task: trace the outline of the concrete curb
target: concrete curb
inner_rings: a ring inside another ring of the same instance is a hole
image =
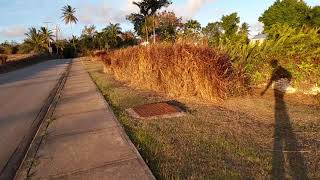
[[[103,100],[103,101],[107,108],[111,113],[113,118],[120,130],[121,136],[127,141],[130,146],[131,149],[135,152],[140,163],[144,168],[145,173],[146,172],[150,179],[156,179],[151,171],[143,159],[141,155],[132,142],[128,136],[125,132],[124,128],[123,127],[116,117],[112,109],[101,93],[101,92],[98,88],[96,84],[93,80],[91,76],[86,69],[86,72],[89,76],[96,86],[97,87],[95,87],[99,95]],[[84,66],[82,60],[81,61],[82,66]]]

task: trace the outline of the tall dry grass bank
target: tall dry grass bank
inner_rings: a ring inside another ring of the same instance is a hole
[[[187,44],[168,44],[163,43],[151,45],[146,47],[142,46],[136,46],[111,52],[99,53],[97,54],[102,60],[105,66],[105,71],[114,74],[117,79],[129,82],[133,85],[139,87],[166,93],[173,96],[186,97],[194,97],[210,101],[226,97],[233,94],[238,93],[244,89],[244,75],[234,72],[230,59],[226,54],[219,50],[214,49],[204,45],[199,46]]]

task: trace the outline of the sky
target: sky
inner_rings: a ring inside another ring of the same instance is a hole
[[[46,0],[0,0],[0,10],[1,14],[0,25],[0,43],[6,40],[20,42],[25,38],[24,34],[29,27],[35,27],[48,26],[51,30],[57,25],[60,29],[59,34],[60,38],[69,38],[72,34],[79,36],[84,26],[94,24],[99,30],[110,23],[120,23],[123,30],[132,30],[133,26],[125,17],[130,13],[139,11],[136,7],[132,5],[133,0]],[[204,27],[210,22],[214,22],[220,20],[222,16],[233,12],[237,12],[242,22],[246,22],[250,24],[251,35],[254,35],[263,30],[263,25],[258,22],[258,18],[267,8],[273,4],[275,0],[172,0],[173,3],[166,9],[174,12],[185,20],[192,19],[197,19]],[[76,15],[80,21],[77,24],[72,26],[64,24],[61,18],[61,8],[68,4],[76,9]],[[320,5],[320,0],[304,0],[310,6]],[[52,22],[46,24],[45,22]]]

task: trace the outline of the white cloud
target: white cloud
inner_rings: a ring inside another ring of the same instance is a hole
[[[2,36],[6,38],[12,38],[23,37],[25,32],[26,32],[26,28],[22,26],[18,25],[16,26],[11,26],[6,28],[2,28],[0,31],[0,36]]]
[[[110,22],[115,23],[124,23],[126,20],[126,15],[129,14],[125,11],[120,9],[115,9],[111,7],[107,4],[103,2],[99,4],[89,4],[91,3],[82,4],[79,7],[79,13],[80,11],[79,18],[78,18],[80,23],[87,24],[97,24],[95,23],[102,24],[106,24]]]
[[[78,3],[79,13],[80,11],[79,18],[80,23],[86,24],[105,23],[113,22],[114,23],[123,23],[127,22],[126,20],[126,16],[133,12],[138,12],[138,6],[133,5],[133,1],[138,2],[142,0],[118,0],[123,2],[122,7],[117,8],[111,7],[109,1],[102,1],[97,4],[91,3],[87,1],[80,1],[80,5]],[[216,0],[185,0],[184,4],[179,5],[173,4],[169,6],[168,10],[175,11],[178,16],[182,16],[186,19],[190,19],[200,11],[202,7],[203,7],[208,3],[214,2]]]
[[[138,10],[139,10],[137,6],[132,3],[135,2],[139,2],[142,0],[126,0],[127,3],[126,4],[125,10],[128,14],[134,12],[138,12]]]
[[[215,1],[216,0],[186,0],[187,2],[183,5],[172,5],[172,8],[168,8],[171,10],[175,11],[178,15],[183,17],[189,19],[196,15],[207,3],[211,3]]]
[[[126,20],[126,16],[133,12],[138,12],[139,10],[137,6],[133,5],[133,1],[138,2],[142,0],[118,0],[123,2],[122,7],[112,7],[110,1],[105,0],[98,3],[93,3],[89,1],[81,1],[78,5],[79,13],[78,18],[80,23],[87,24],[87,25],[92,24],[106,24],[110,22],[115,23],[129,23]],[[185,19],[191,19],[208,3],[214,2],[216,0],[185,0],[184,4],[177,4],[173,3],[173,4],[169,6],[168,10],[173,11],[178,15],[176,16],[181,16]]]

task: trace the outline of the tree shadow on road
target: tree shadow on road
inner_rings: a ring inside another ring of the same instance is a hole
[[[290,72],[284,68],[279,65],[277,60],[273,60],[271,63],[273,70],[271,78],[265,90],[260,94],[263,95],[272,84],[275,83],[274,93],[275,103],[274,115],[275,119],[274,141],[273,148],[272,168],[271,175],[272,179],[287,179],[286,174],[290,175],[292,179],[308,179],[307,174],[307,168],[297,140],[296,136],[293,131],[293,129],[288,112],[286,103],[284,100],[285,92],[283,87],[277,87],[279,81],[284,81],[290,83],[292,76]],[[286,171],[286,163],[287,165],[287,174]]]

